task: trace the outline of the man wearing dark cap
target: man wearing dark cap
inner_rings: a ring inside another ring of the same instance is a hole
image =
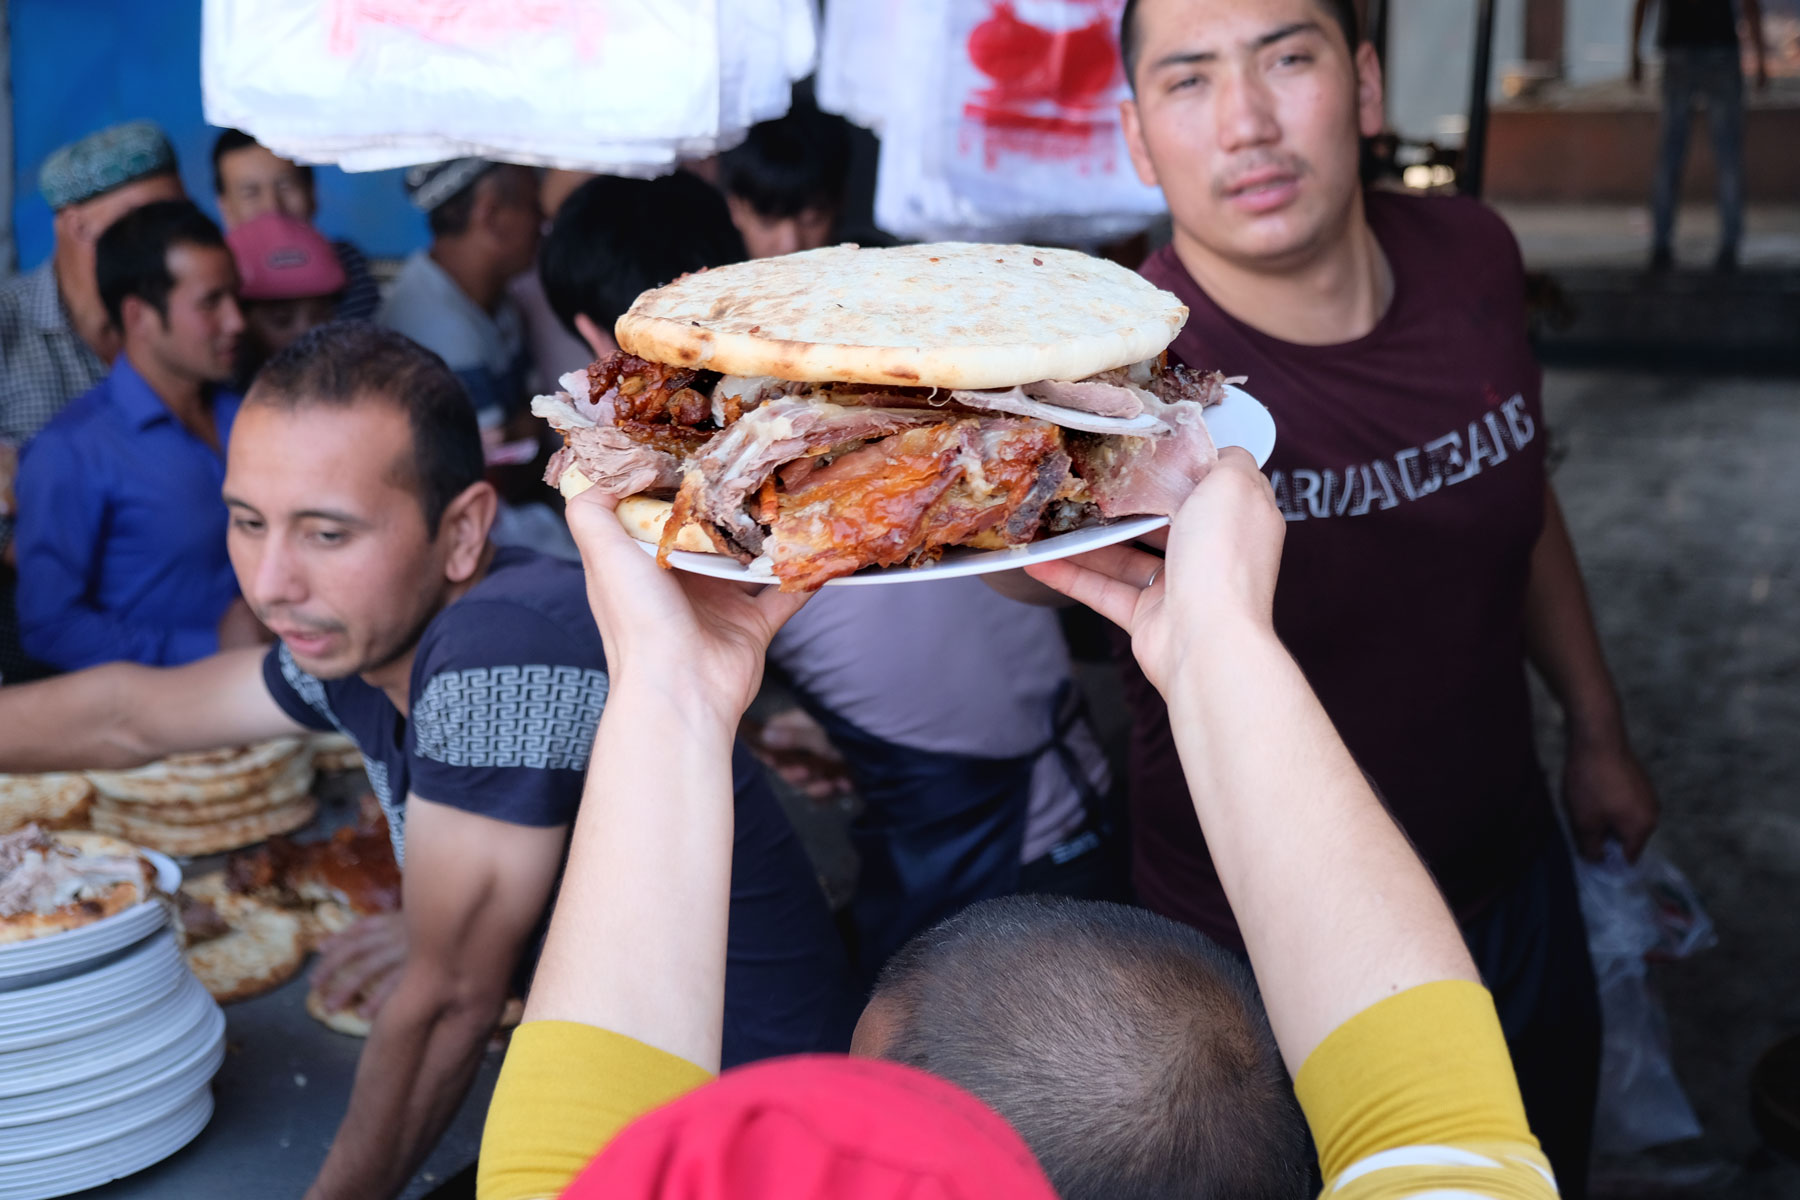
[[[433,242],[407,259],[376,319],[440,355],[465,386],[484,430],[495,429],[520,408],[525,396],[525,341],[522,315],[507,293],[508,282],[533,266],[541,223],[537,177],[529,168],[468,158],[408,168],[404,179],[409,199],[428,219]]]
[[[0,283],[0,441],[22,448],[71,399],[98,384],[119,349],[118,334],[109,321],[95,282],[94,247],[102,232],[124,213],[155,200],[178,199],[184,195],[171,145],[158,126],[141,120],[104,129],[52,152],[39,171],[40,190],[54,214],[55,243],[50,257],[36,268]],[[0,513],[0,675],[17,676],[27,664],[18,646],[11,566],[12,520]]]

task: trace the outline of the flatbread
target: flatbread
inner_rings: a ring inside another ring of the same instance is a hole
[[[314,734],[310,739],[315,770],[322,772],[360,770],[363,766],[363,759],[360,750],[354,740],[345,735],[337,733]]]
[[[672,508],[671,502],[639,495],[620,499],[616,511],[619,521],[635,540],[658,544]],[[698,525],[690,524],[680,529],[673,549],[697,553],[720,553]],[[564,475],[578,474],[575,468],[570,468]]]
[[[34,823],[47,831],[81,826],[86,823],[94,792],[91,784],[83,775],[70,773],[48,773],[33,775],[0,775],[0,834]]]
[[[290,802],[261,813],[199,825],[168,824],[109,807],[97,806],[92,815],[95,828],[169,854],[187,856],[224,852],[256,843],[275,835],[294,831],[309,823],[317,813],[317,802],[309,795],[303,795]]]
[[[305,739],[291,736],[228,752],[230,757],[221,758],[222,751],[178,756],[127,772],[87,772],[101,796],[124,802],[150,804],[173,803],[208,804],[237,799],[265,790],[306,748]]]
[[[363,1016],[353,1008],[337,1009],[328,1009],[325,1005],[322,995],[317,989],[308,992],[305,1002],[305,1008],[308,1015],[335,1032],[354,1037],[367,1038],[372,1028],[372,1019]]]
[[[164,825],[185,826],[213,825],[223,821],[264,813],[290,803],[310,791],[314,777],[312,761],[302,756],[294,759],[286,772],[266,789],[240,798],[204,804],[174,803],[151,804],[122,802],[104,796],[97,802],[100,809],[132,819],[154,821]]]
[[[0,917],[0,945],[44,937],[85,926],[125,910],[155,896],[155,867],[142,855],[138,847],[114,837],[88,831],[62,831],[48,835],[52,841],[77,852],[78,858],[69,865],[79,873],[79,858],[98,857],[129,860],[135,869],[129,878],[96,879],[83,889],[85,894],[46,912],[26,911]]]
[[[1185,323],[1188,310],[1172,295],[1116,263],[1072,251],[1015,245],[945,243],[887,248],[829,247],[697,272],[640,296],[614,326],[620,349],[654,361],[700,367],[730,375],[953,388],[1007,387],[1043,379],[1077,379],[1158,356]]]
[[[215,1000],[223,1004],[258,996],[278,987],[299,972],[308,951],[298,916],[244,895],[230,892],[224,885],[222,872],[214,872],[191,881],[182,888],[197,899],[206,900],[232,928],[230,932],[186,949],[185,956],[189,966]]]

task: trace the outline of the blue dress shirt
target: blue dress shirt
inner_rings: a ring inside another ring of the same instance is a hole
[[[228,514],[221,498],[225,458],[184,427],[123,355],[106,378],[70,404],[24,449],[17,476],[17,606],[24,649],[34,658],[67,671],[121,659],[159,666],[185,663],[217,652],[217,623],[239,592],[226,549]],[[221,447],[227,444],[241,397],[219,390],[211,401]]]

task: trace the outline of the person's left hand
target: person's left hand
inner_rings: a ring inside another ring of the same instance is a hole
[[[1659,806],[1655,792],[1642,766],[1623,739],[1594,742],[1571,738],[1564,766],[1564,800],[1578,849],[1585,858],[1600,861],[1607,839],[1617,839],[1629,861],[1637,861],[1659,820]]]
[[[617,500],[592,488],[569,501],[566,511],[569,528],[582,555],[590,601],[612,674],[677,685],[682,698],[701,701],[734,730],[760,687],[766,652],[772,637],[811,596],[804,593],[783,593],[771,586],[754,586],[661,567],[627,534],[615,515]]]
[[[400,912],[368,915],[325,941],[309,978],[328,1010],[341,1010],[355,1002],[356,1012],[371,1021],[398,984],[407,953],[406,931]]]

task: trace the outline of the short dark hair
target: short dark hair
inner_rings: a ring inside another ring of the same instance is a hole
[[[792,218],[809,209],[834,211],[842,207],[848,181],[851,140],[848,124],[840,117],[822,112],[808,97],[797,93],[789,112],[782,117],[752,126],[744,142],[719,156],[719,183],[728,195],[740,197],[764,218]]]
[[[564,326],[575,334],[574,317],[583,313],[608,332],[641,292],[668,283],[687,272],[743,261],[748,253],[720,192],[687,171],[648,180],[599,176],[584,183],[565,199],[539,252],[539,270],[548,303]]]
[[[1042,896],[1016,896],[978,903],[914,939],[886,964],[873,996],[891,1017],[892,1035],[881,1055],[949,1079],[981,1098],[1011,1122],[1035,1153],[1062,1200],[1304,1200],[1312,1195],[1312,1143],[1247,968],[1194,929],[1146,911],[1117,904]]]
[[[1135,94],[1136,88],[1135,70],[1141,45],[1136,20],[1140,0],[1126,0],[1120,19],[1119,43],[1127,82]],[[1329,11],[1342,31],[1349,47],[1354,52],[1361,40],[1355,0],[1314,0]]]
[[[225,191],[221,161],[229,154],[242,149],[262,145],[253,136],[235,128],[227,128],[220,133],[213,146],[211,158],[215,195],[223,195]],[[295,163],[309,188],[314,185],[314,171],[311,165],[303,163]]]
[[[416,491],[429,536],[436,538],[443,514],[453,499],[486,475],[483,449],[476,417],[463,386],[439,356],[399,333],[366,321],[334,321],[308,331],[262,366],[244,402],[291,409],[310,404],[348,407],[374,397],[406,412],[412,435],[411,476],[404,481]]]
[[[125,297],[136,296],[152,306],[166,321],[168,296],[175,283],[168,264],[169,250],[178,245],[228,248],[219,227],[189,199],[152,202],[125,213],[106,228],[97,241],[95,255],[96,282],[105,310],[115,327],[123,327],[122,310]]]
[[[493,186],[499,188],[498,198],[507,201],[521,200],[519,182],[524,176],[520,173],[530,169],[505,163],[493,163],[474,178],[462,189],[427,213],[428,228],[434,238],[460,235],[469,229],[478,192],[484,181],[493,180]]]

